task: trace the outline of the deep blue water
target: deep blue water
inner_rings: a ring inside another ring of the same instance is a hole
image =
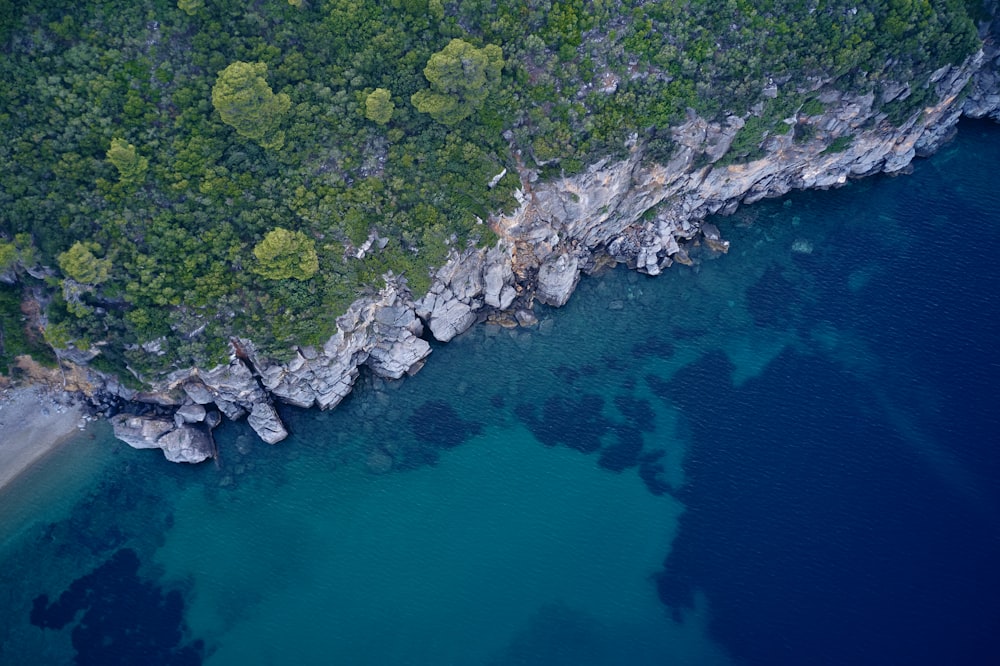
[[[603,664],[1000,664],[1000,269],[1000,200],[994,184],[1000,161],[1000,127],[964,122],[957,140],[905,177],[868,179],[831,192],[809,192],[755,205],[716,222],[732,242],[731,254],[651,279],[621,270],[586,279],[565,309],[541,309],[538,330],[510,331],[482,326],[435,351],[424,371],[400,384],[366,379],[354,396],[332,413],[284,410],[294,437],[273,448],[256,442],[241,423],[220,430],[220,464],[183,468],[115,443],[100,425],[0,496],[0,664]]]

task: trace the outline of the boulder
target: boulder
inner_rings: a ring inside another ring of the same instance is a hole
[[[269,444],[274,444],[286,438],[289,434],[273,406],[265,402],[258,402],[253,405],[252,411],[247,419],[248,424],[260,438]]]
[[[204,421],[206,417],[206,410],[204,406],[200,404],[187,404],[180,407],[175,413],[175,421],[180,420],[180,423],[196,423]]]
[[[483,274],[484,289],[483,294],[486,305],[499,309],[505,309],[509,308],[516,296],[516,291],[513,286],[514,280],[510,256],[505,253],[491,251],[487,255],[486,264]]]
[[[214,448],[210,436],[203,429],[191,426],[186,426],[169,431],[162,437],[157,442],[167,460],[173,462],[198,463],[214,456]]]
[[[186,424],[179,426],[171,420],[158,417],[119,414],[111,419],[114,435],[119,439],[134,448],[141,449],[157,448],[162,450],[168,461],[175,462],[198,463],[214,456],[214,448],[210,436],[202,427]]]
[[[455,298],[450,290],[446,290],[444,294],[439,295],[435,300],[433,308],[428,316],[428,325],[435,338],[443,343],[449,341],[459,334],[467,330],[474,324],[477,318],[472,306]]]
[[[574,290],[580,276],[578,265],[578,260],[575,256],[563,253],[550,258],[543,262],[539,269],[536,296],[538,300],[545,304],[560,307],[566,303]]]
[[[200,382],[193,381],[183,384],[183,390],[194,403],[204,405],[214,403],[214,398],[206,386]]]

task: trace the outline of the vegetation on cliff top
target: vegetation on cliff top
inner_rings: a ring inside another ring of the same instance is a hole
[[[405,275],[417,294],[429,285],[429,269],[443,261],[449,249],[494,240],[483,218],[513,205],[516,152],[527,167],[546,173],[571,173],[603,155],[622,155],[629,135],[638,135],[655,158],[670,155],[669,129],[691,109],[706,117],[745,116],[772,83],[779,95],[750,127],[765,130],[771,116],[818,103],[805,92],[822,80],[851,91],[873,90],[887,81],[910,82],[914,92],[889,117],[904,120],[921,108],[927,76],[941,65],[960,62],[980,46],[969,10],[961,0],[697,0],[656,2],[637,0],[262,0],[142,0],[138,1],[0,0],[0,276],[17,283],[2,298],[4,341],[26,339],[9,331],[19,316],[10,291],[45,293],[43,322],[76,349],[101,349],[104,367],[129,368],[146,377],[187,365],[211,365],[223,359],[228,336],[246,336],[278,356],[292,343],[318,343],[334,332],[334,320],[357,295],[377,286],[385,271]],[[757,130],[743,134],[732,159],[748,158],[761,138]]]

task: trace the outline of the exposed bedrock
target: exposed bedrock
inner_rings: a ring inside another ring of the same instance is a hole
[[[909,84],[887,82],[866,95],[845,94],[818,83],[815,92],[824,109],[820,115],[795,115],[764,141],[761,158],[729,166],[719,162],[746,121],[737,116],[713,123],[694,116],[673,130],[675,152],[664,164],[647,161],[641,141],[634,141],[625,160],[601,160],[580,174],[539,184],[531,171],[523,170],[518,210],[489,221],[500,240],[494,248],[456,250],[434,274],[429,293],[415,301],[402,280],[387,275],[385,287],[375,296],[358,299],[337,322],[337,331],[321,348],[300,347],[290,361],[279,363],[259,356],[249,341],[233,340],[231,363],[208,371],[194,369],[173,374],[160,391],[179,397],[177,417],[166,434],[201,428],[199,405],[234,419],[249,415],[248,423],[263,440],[274,443],[288,436],[271,399],[302,407],[333,408],[349,394],[363,366],[381,378],[396,379],[419,371],[431,350],[423,327],[438,341],[447,342],[497,311],[506,313],[502,321],[531,322],[534,300],[553,306],[565,305],[582,274],[614,261],[655,276],[675,262],[691,264],[693,247],[712,252],[726,252],[729,246],[714,225],[703,222],[707,215],[733,213],[739,205],[782,195],[794,189],[838,187],[852,178],[904,171],[916,155],[928,155],[950,137],[960,116],[1000,118],[1000,59],[992,45],[959,66],[943,67],[929,77],[938,101],[897,128],[880,111],[883,102],[910,94]],[[179,459],[197,458],[199,445],[160,447],[159,422],[146,426],[150,436],[135,433],[128,419],[120,419],[115,433],[127,441],[150,442]]]
[[[166,459],[172,462],[198,463],[215,456],[215,448],[208,430],[204,427],[184,423],[180,425],[170,418],[120,414],[111,418],[114,433],[117,438],[138,449],[157,448],[162,450]]]

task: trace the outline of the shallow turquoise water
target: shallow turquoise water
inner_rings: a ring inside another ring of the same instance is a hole
[[[365,378],[354,396],[334,412],[283,411],[294,437],[272,448],[255,440],[243,423],[219,430],[220,464],[183,468],[112,441],[106,427],[95,426],[69,454],[53,458],[3,497],[0,518],[0,663],[485,664],[973,663],[989,650],[996,609],[984,601],[1000,586],[986,563],[996,560],[1000,460],[995,452],[999,273],[991,259],[1000,248],[998,204],[990,176],[1000,164],[1000,128],[969,123],[956,143],[906,177],[859,182],[836,192],[808,193],[750,207],[718,223],[733,245],[729,255],[652,279],[620,270],[584,280],[568,306],[541,310],[538,330],[510,331],[483,326],[440,347],[419,375],[397,384]],[[109,603],[89,599],[60,630],[31,613],[52,603],[76,581]],[[149,626],[128,597],[177,611]],[[138,572],[122,563],[125,551],[136,553]]]

